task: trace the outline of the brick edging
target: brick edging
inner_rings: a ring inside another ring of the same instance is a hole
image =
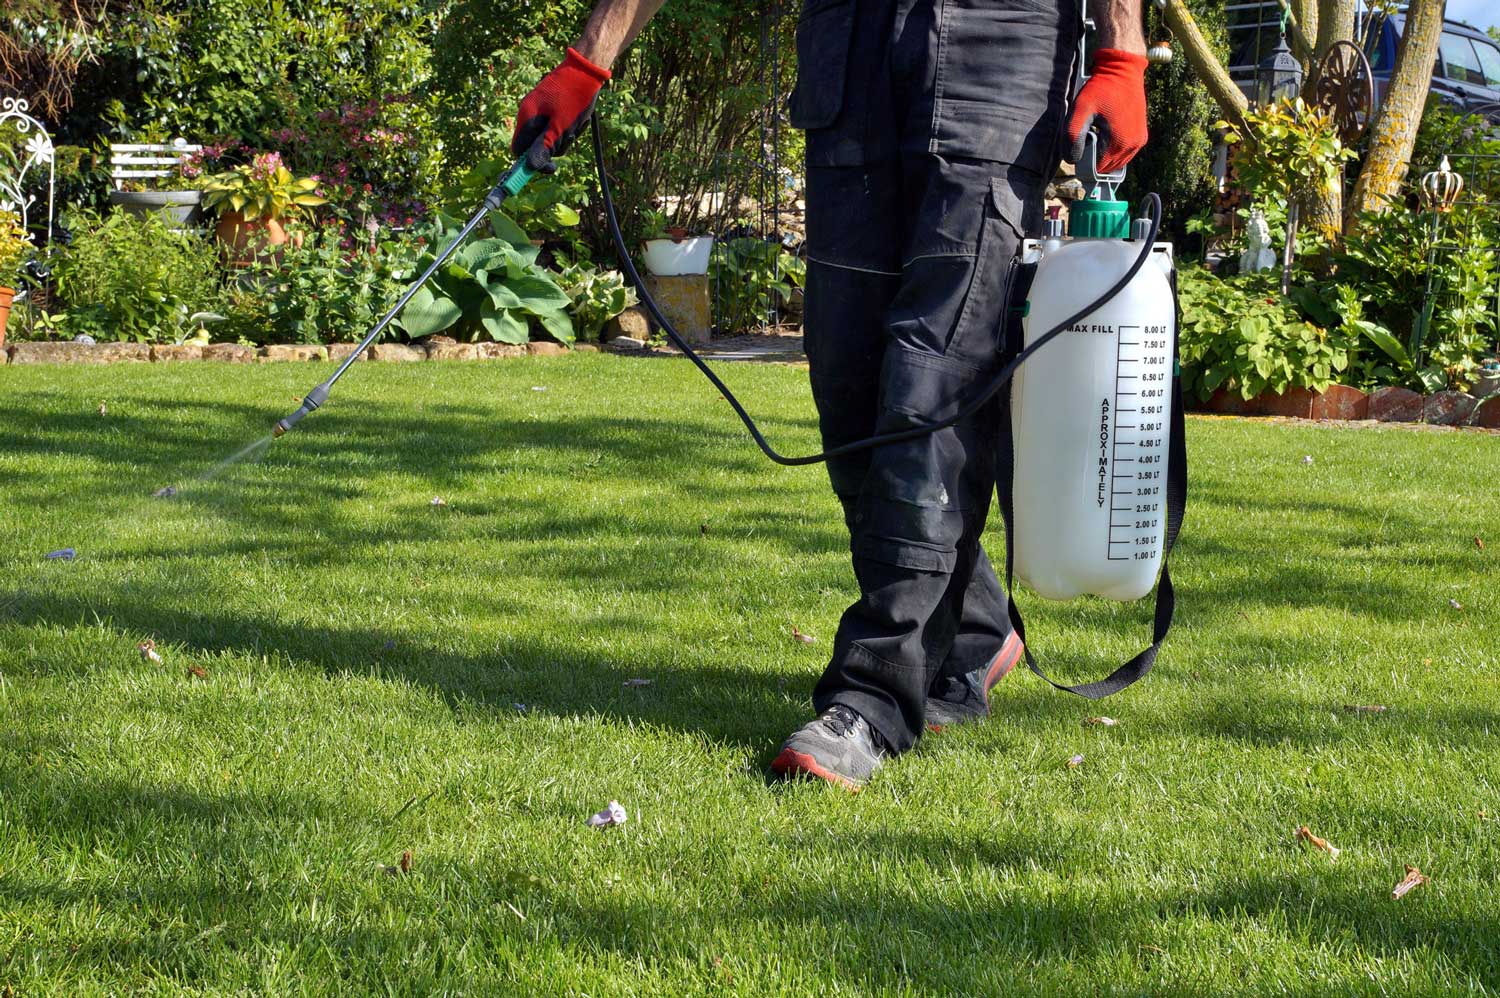
[[[246,346],[226,343],[207,346],[124,343],[83,344],[71,342],[20,341],[6,344],[0,351],[0,364],[65,364],[160,363],[203,361],[233,363],[341,361],[353,353],[358,344]],[[432,341],[423,343],[378,343],[366,350],[364,360],[391,362],[411,362],[431,360],[492,360],[528,356],[549,356],[570,353],[569,348],[557,343],[543,341],[521,345]],[[592,344],[576,344],[571,351],[594,352],[600,348]]]
[[[1368,394],[1353,388],[1334,384],[1322,393],[1294,387],[1283,394],[1267,393],[1246,401],[1236,393],[1220,389],[1205,403],[1200,404],[1200,411],[1249,416],[1278,416],[1312,420],[1373,421],[1400,423],[1422,423],[1447,426],[1473,426],[1489,429],[1500,429],[1500,393],[1480,399],[1463,392],[1445,391],[1424,395],[1405,388],[1391,386],[1381,387]]]

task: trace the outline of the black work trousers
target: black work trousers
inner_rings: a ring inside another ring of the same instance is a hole
[[[805,340],[825,447],[950,417],[996,371],[1013,346],[1008,297],[1021,237],[1040,226],[1043,190],[1058,162],[1081,20],[1076,0],[806,0],[798,31],[799,77],[791,104],[792,124],[806,130],[807,257]],[[843,703],[861,712],[896,752],[910,748],[923,728],[923,701],[939,678],[969,671],[991,662],[1010,632],[1004,591],[979,541],[995,485],[995,447],[1000,413],[992,406],[953,428],[828,462],[832,486],[843,506],[860,597],[841,618],[830,663],[814,692],[816,708]]]

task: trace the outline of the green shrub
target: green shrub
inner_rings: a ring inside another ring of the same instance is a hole
[[[564,269],[558,276],[558,281],[571,302],[568,310],[577,336],[580,340],[596,341],[607,322],[637,302],[635,290],[626,283],[622,274],[617,271],[599,271],[591,267],[574,265]]]
[[[1496,332],[1496,296],[1500,289],[1500,273],[1493,248],[1500,225],[1481,197],[1478,205],[1462,205],[1440,219],[1436,229],[1431,212],[1414,213],[1395,203],[1386,212],[1364,214],[1336,257],[1335,283],[1355,289],[1369,320],[1390,333],[1401,344],[1410,361],[1400,380],[1412,387],[1432,391],[1446,386],[1468,388],[1483,356],[1492,351]],[[1434,252],[1434,241],[1444,245]]]
[[[720,332],[742,332],[759,326],[788,303],[795,288],[802,286],[805,275],[805,262],[786,250],[775,240],[742,237],[715,242],[710,263],[710,276],[715,296],[715,325]]]
[[[1209,130],[1221,112],[1180,51],[1169,64],[1152,66],[1146,75],[1147,113],[1151,140],[1131,162],[1119,196],[1138,204],[1147,192],[1157,192],[1162,199],[1164,237],[1182,244],[1189,218],[1214,202],[1215,189],[1212,171],[1213,143]],[[1220,0],[1188,0],[1188,8],[1221,59],[1226,55],[1223,30],[1224,6]],[[1149,40],[1171,38],[1156,4],[1145,4],[1145,15]]]
[[[1181,317],[1178,352],[1186,390],[1205,400],[1218,389],[1237,391],[1247,400],[1268,391],[1283,393],[1293,386],[1322,391],[1348,369],[1356,344],[1342,329],[1330,331],[1305,320],[1294,303],[1279,296],[1278,275],[1272,272],[1243,276],[1230,281],[1220,279],[1199,268],[1185,267],[1179,271],[1178,283]]]
[[[53,269],[57,291],[67,305],[66,328],[70,335],[85,333],[97,339],[146,342],[179,342],[195,334],[200,324],[193,320],[194,313],[211,312],[218,302],[221,273],[217,251],[212,244],[199,235],[171,230],[160,216],[138,216],[121,210],[102,216],[87,211],[72,219],[73,242],[56,257]]]
[[[300,246],[289,244],[282,248],[279,261],[268,254],[248,268],[224,309],[230,316],[230,326],[211,330],[216,335],[262,343],[299,343],[318,344],[359,341],[395,301],[413,275],[415,263],[422,250],[414,236],[387,233],[381,238],[353,243],[341,228],[331,226],[308,232]]]

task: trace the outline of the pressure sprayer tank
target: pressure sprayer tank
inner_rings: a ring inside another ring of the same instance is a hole
[[[1175,311],[1169,276],[1173,267],[1170,244],[1158,243],[1147,263],[1114,298],[1039,349],[1016,372],[1011,393],[1014,461],[1012,542],[1016,575],[1040,596],[1061,601],[1088,593],[1120,600],[1137,600],[1152,590],[1161,562],[1166,515],[1166,467],[1170,427]],[[1122,278],[1139,253],[1147,224],[1131,222],[1127,202],[1084,198],[1071,209],[1070,237],[1062,238],[1059,225],[1046,239],[1026,241],[1023,260],[1037,264],[1023,322],[1026,345]]]

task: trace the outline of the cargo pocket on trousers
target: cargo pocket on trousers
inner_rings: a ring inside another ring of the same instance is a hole
[[[855,19],[855,0],[807,0],[796,29],[797,79],[788,104],[789,122],[795,128],[811,131],[828,128],[834,124],[843,106],[849,54]]]
[[[1027,225],[1028,191],[1014,189],[1014,182],[1005,178],[992,178],[986,211],[970,281],[946,355],[985,369],[993,367],[1005,346],[1009,280]]]

